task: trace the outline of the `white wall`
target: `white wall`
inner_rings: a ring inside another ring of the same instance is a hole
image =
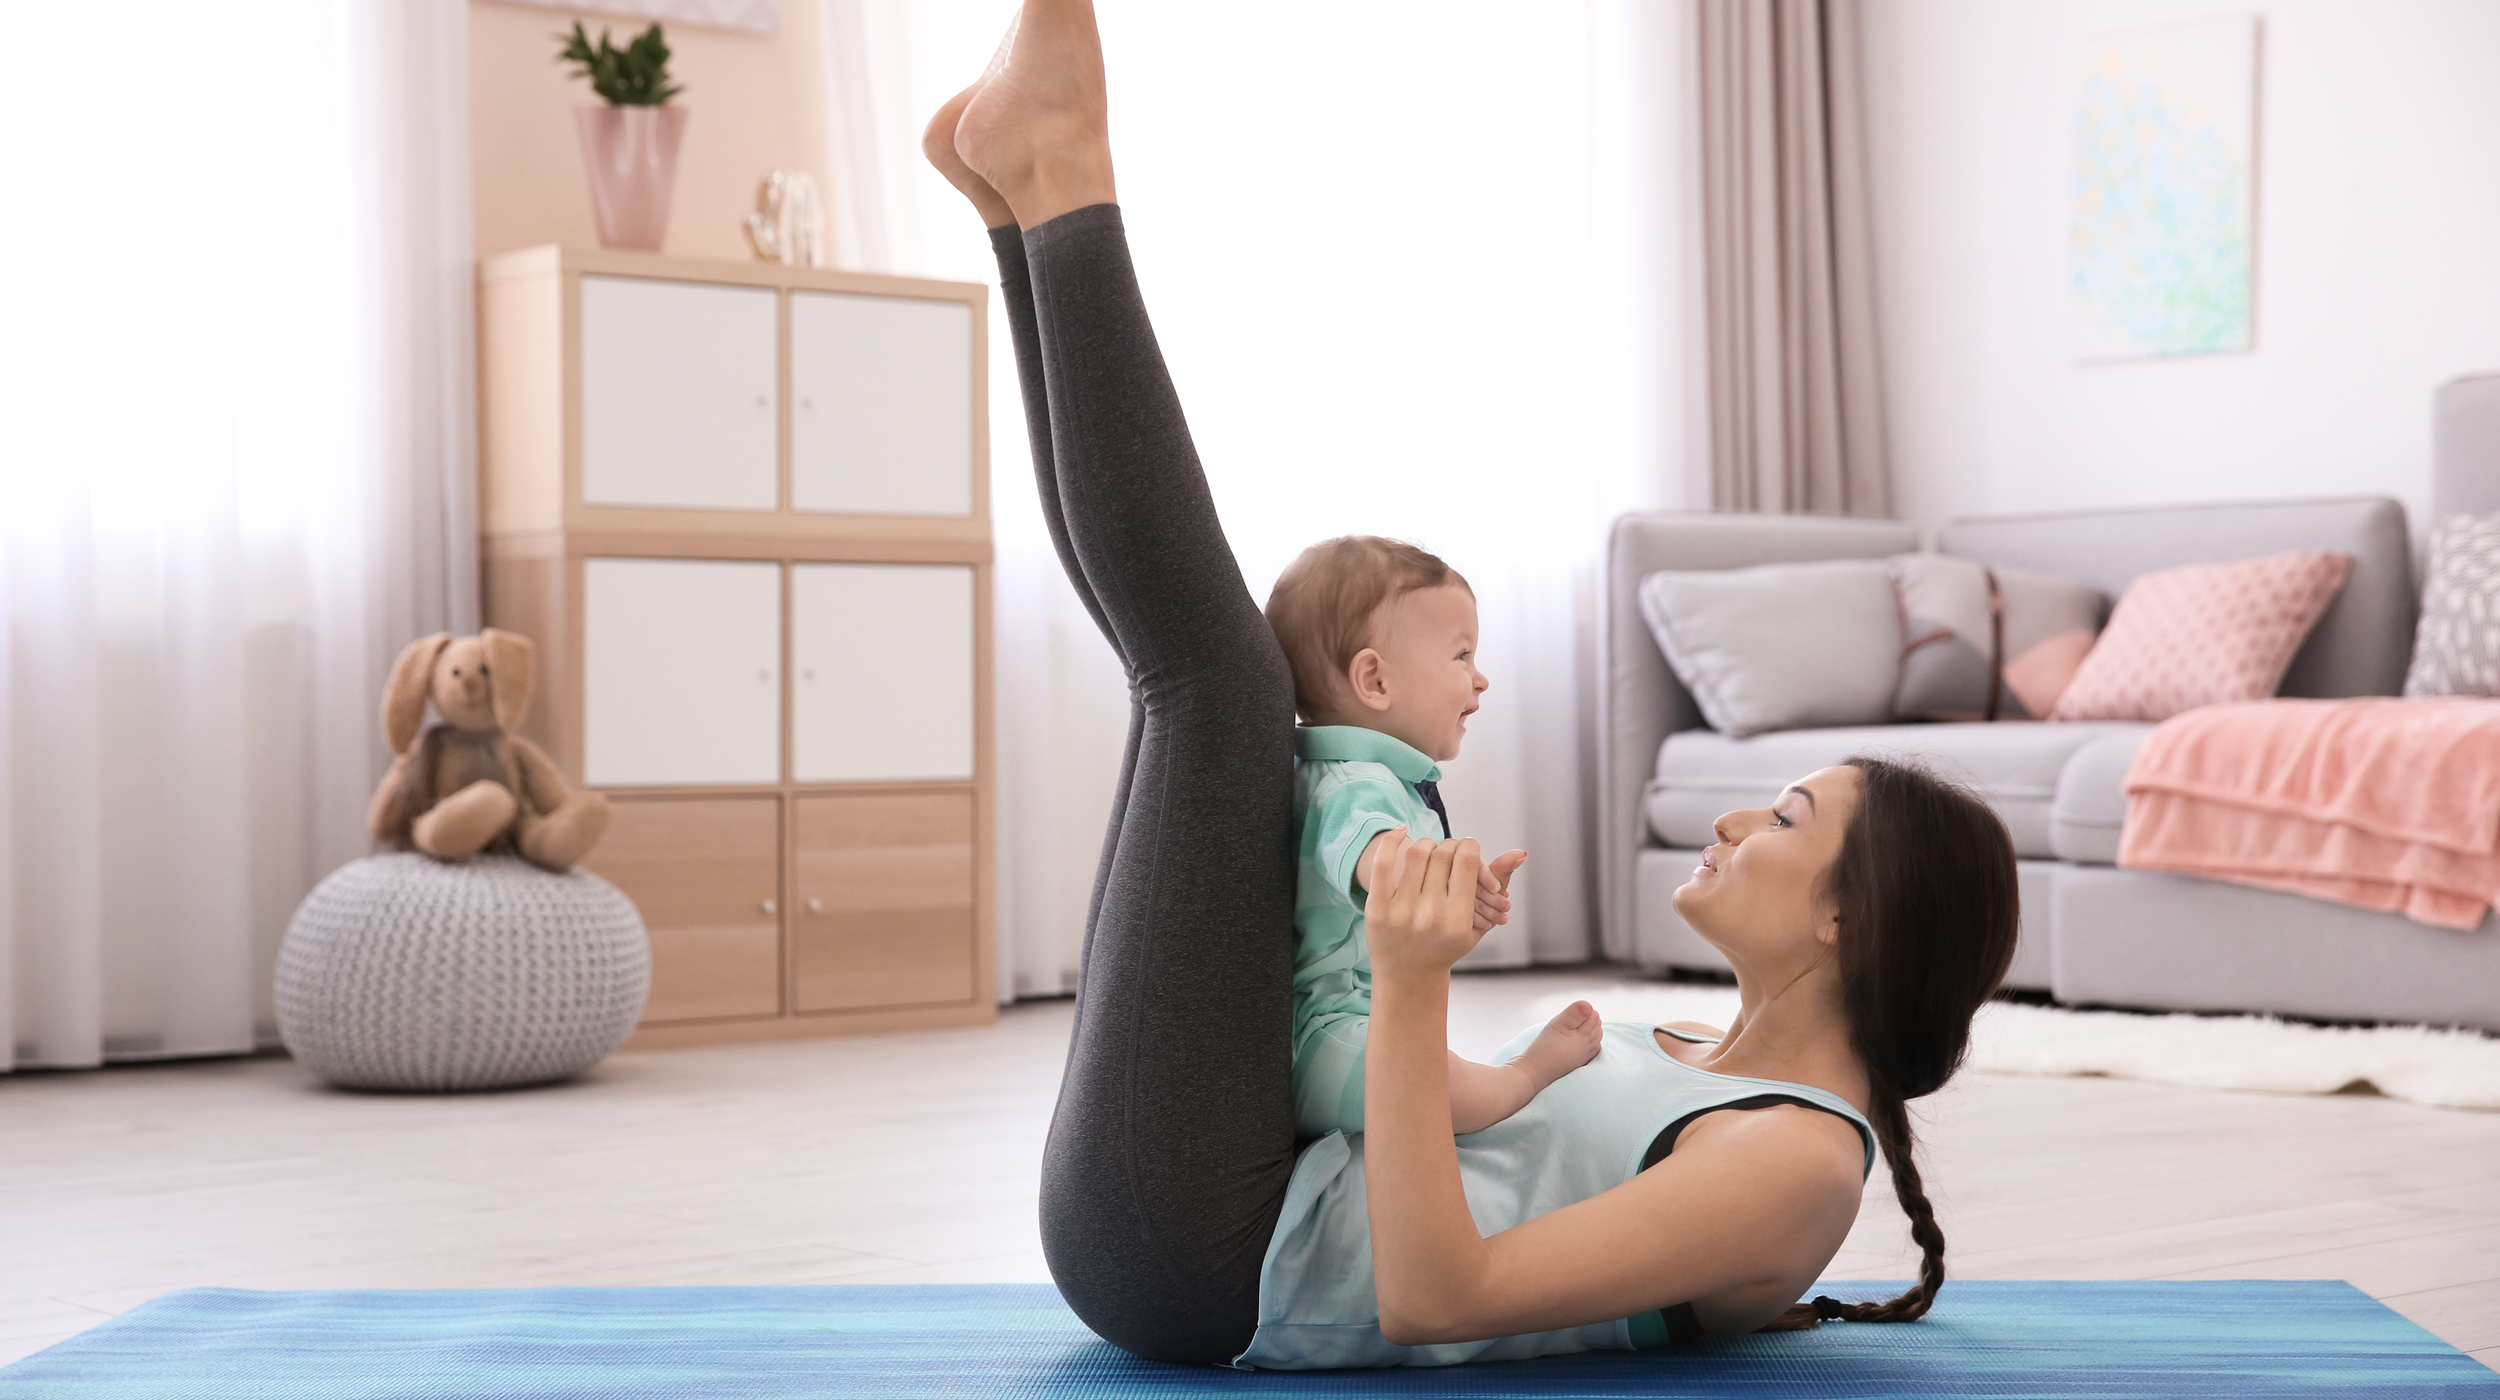
[[[2500,366],[2500,5],[2482,0],[2276,0],[2262,4],[2255,347],[2252,352],[2078,367],[2067,347],[2068,70],[2075,41],[2089,34],[2251,10],[2204,0],[1869,0],[1866,48],[1889,444],[1903,513],[1928,525],[1951,515],[2114,504],[2368,493],[2402,498],[2420,533],[2429,494],[2429,393],[2448,377]]]
[[[686,90],[676,103],[690,111],[664,249],[671,255],[745,260],[753,256],[741,220],[753,208],[759,182],[776,167],[809,172],[822,182],[831,168],[830,83],[824,64],[825,0],[780,0],[780,27],[768,34],[668,22],[671,75]],[[476,248],[483,255],[557,241],[571,247],[596,247],[596,225],[573,109],[598,99],[570,67],[555,61],[559,33],[578,17],[593,35],[612,30],[620,43],[642,28],[614,14],[550,11],[540,5],[476,2],[469,5],[469,83]]]

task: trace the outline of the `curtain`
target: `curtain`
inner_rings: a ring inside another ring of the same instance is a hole
[[[1348,531],[1409,537],[1442,554],[1475,586],[1490,692],[1443,790],[1462,833],[1531,851],[1513,923],[1485,940],[1475,966],[1578,961],[1591,955],[1592,870],[1587,857],[1592,571],[1607,520],[1623,508],[1685,505],[1689,368],[1681,326],[1686,169],[1676,115],[1688,31],[1651,0],[1544,6],[1392,0],[1272,6],[1251,23],[1229,8],[1101,0],[1115,158],[1140,275],[1246,584],[1256,599],[1305,544]],[[1000,997],[1072,990],[1088,898],[1129,718],[1123,675],[1064,581],[1041,524],[1005,326],[992,315],[991,413],[1000,774]],[[837,259],[864,270],[994,282],[994,263],[970,208],[926,166],[917,148],[928,113],[982,70],[1014,7],[933,0],[828,0]]]
[[[274,1040],[270,970],[288,915],[319,875],[366,850],[361,814],[385,757],[376,731],[380,681],[394,652],[415,634],[476,624],[465,0],[273,0],[249,6],[45,4],[13,16],[12,39],[31,55],[0,88],[0,172],[13,206],[0,236],[9,321],[0,384],[0,1067],[78,1067],[116,1060],[244,1052]]]
[[[1730,510],[1885,515],[1891,507],[1881,431],[1856,0],[1698,0],[1697,15],[1698,88],[1705,234],[1713,506]]]

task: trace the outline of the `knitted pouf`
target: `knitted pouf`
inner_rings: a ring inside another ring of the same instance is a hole
[[[288,927],[276,968],[275,1002],[281,1037],[293,1056],[326,1082],[348,1088],[421,1091],[479,1090],[559,1080],[593,1067],[627,1038],[642,1011],[650,976],[648,945],[636,907],[614,886],[583,870],[554,874],[513,857],[485,856],[450,864],[411,851],[362,858],[335,871],[307,896]]]

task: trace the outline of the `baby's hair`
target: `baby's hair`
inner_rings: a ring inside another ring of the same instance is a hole
[[[1356,655],[1370,642],[1369,627],[1380,607],[1407,593],[1450,584],[1473,592],[1465,579],[1440,558],[1410,543],[1376,536],[1349,535],[1326,540],[1308,548],[1280,574],[1264,612],[1288,659],[1294,683],[1296,710],[1306,722],[1318,718]]]

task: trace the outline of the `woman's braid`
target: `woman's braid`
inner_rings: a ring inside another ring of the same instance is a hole
[[[1918,1282],[1899,1296],[1886,1301],[1845,1303],[1825,1296],[1793,1305],[1759,1331],[1783,1331],[1810,1328],[1827,1319],[1860,1322],[1910,1322],[1918,1319],[1930,1310],[1945,1280],[1945,1242],[1914,1161],[1915,1146],[1904,1099],[1879,1084],[1870,1095],[1870,1122],[1889,1168],[1898,1201],[1909,1220],[1911,1237],[1923,1250]]]

